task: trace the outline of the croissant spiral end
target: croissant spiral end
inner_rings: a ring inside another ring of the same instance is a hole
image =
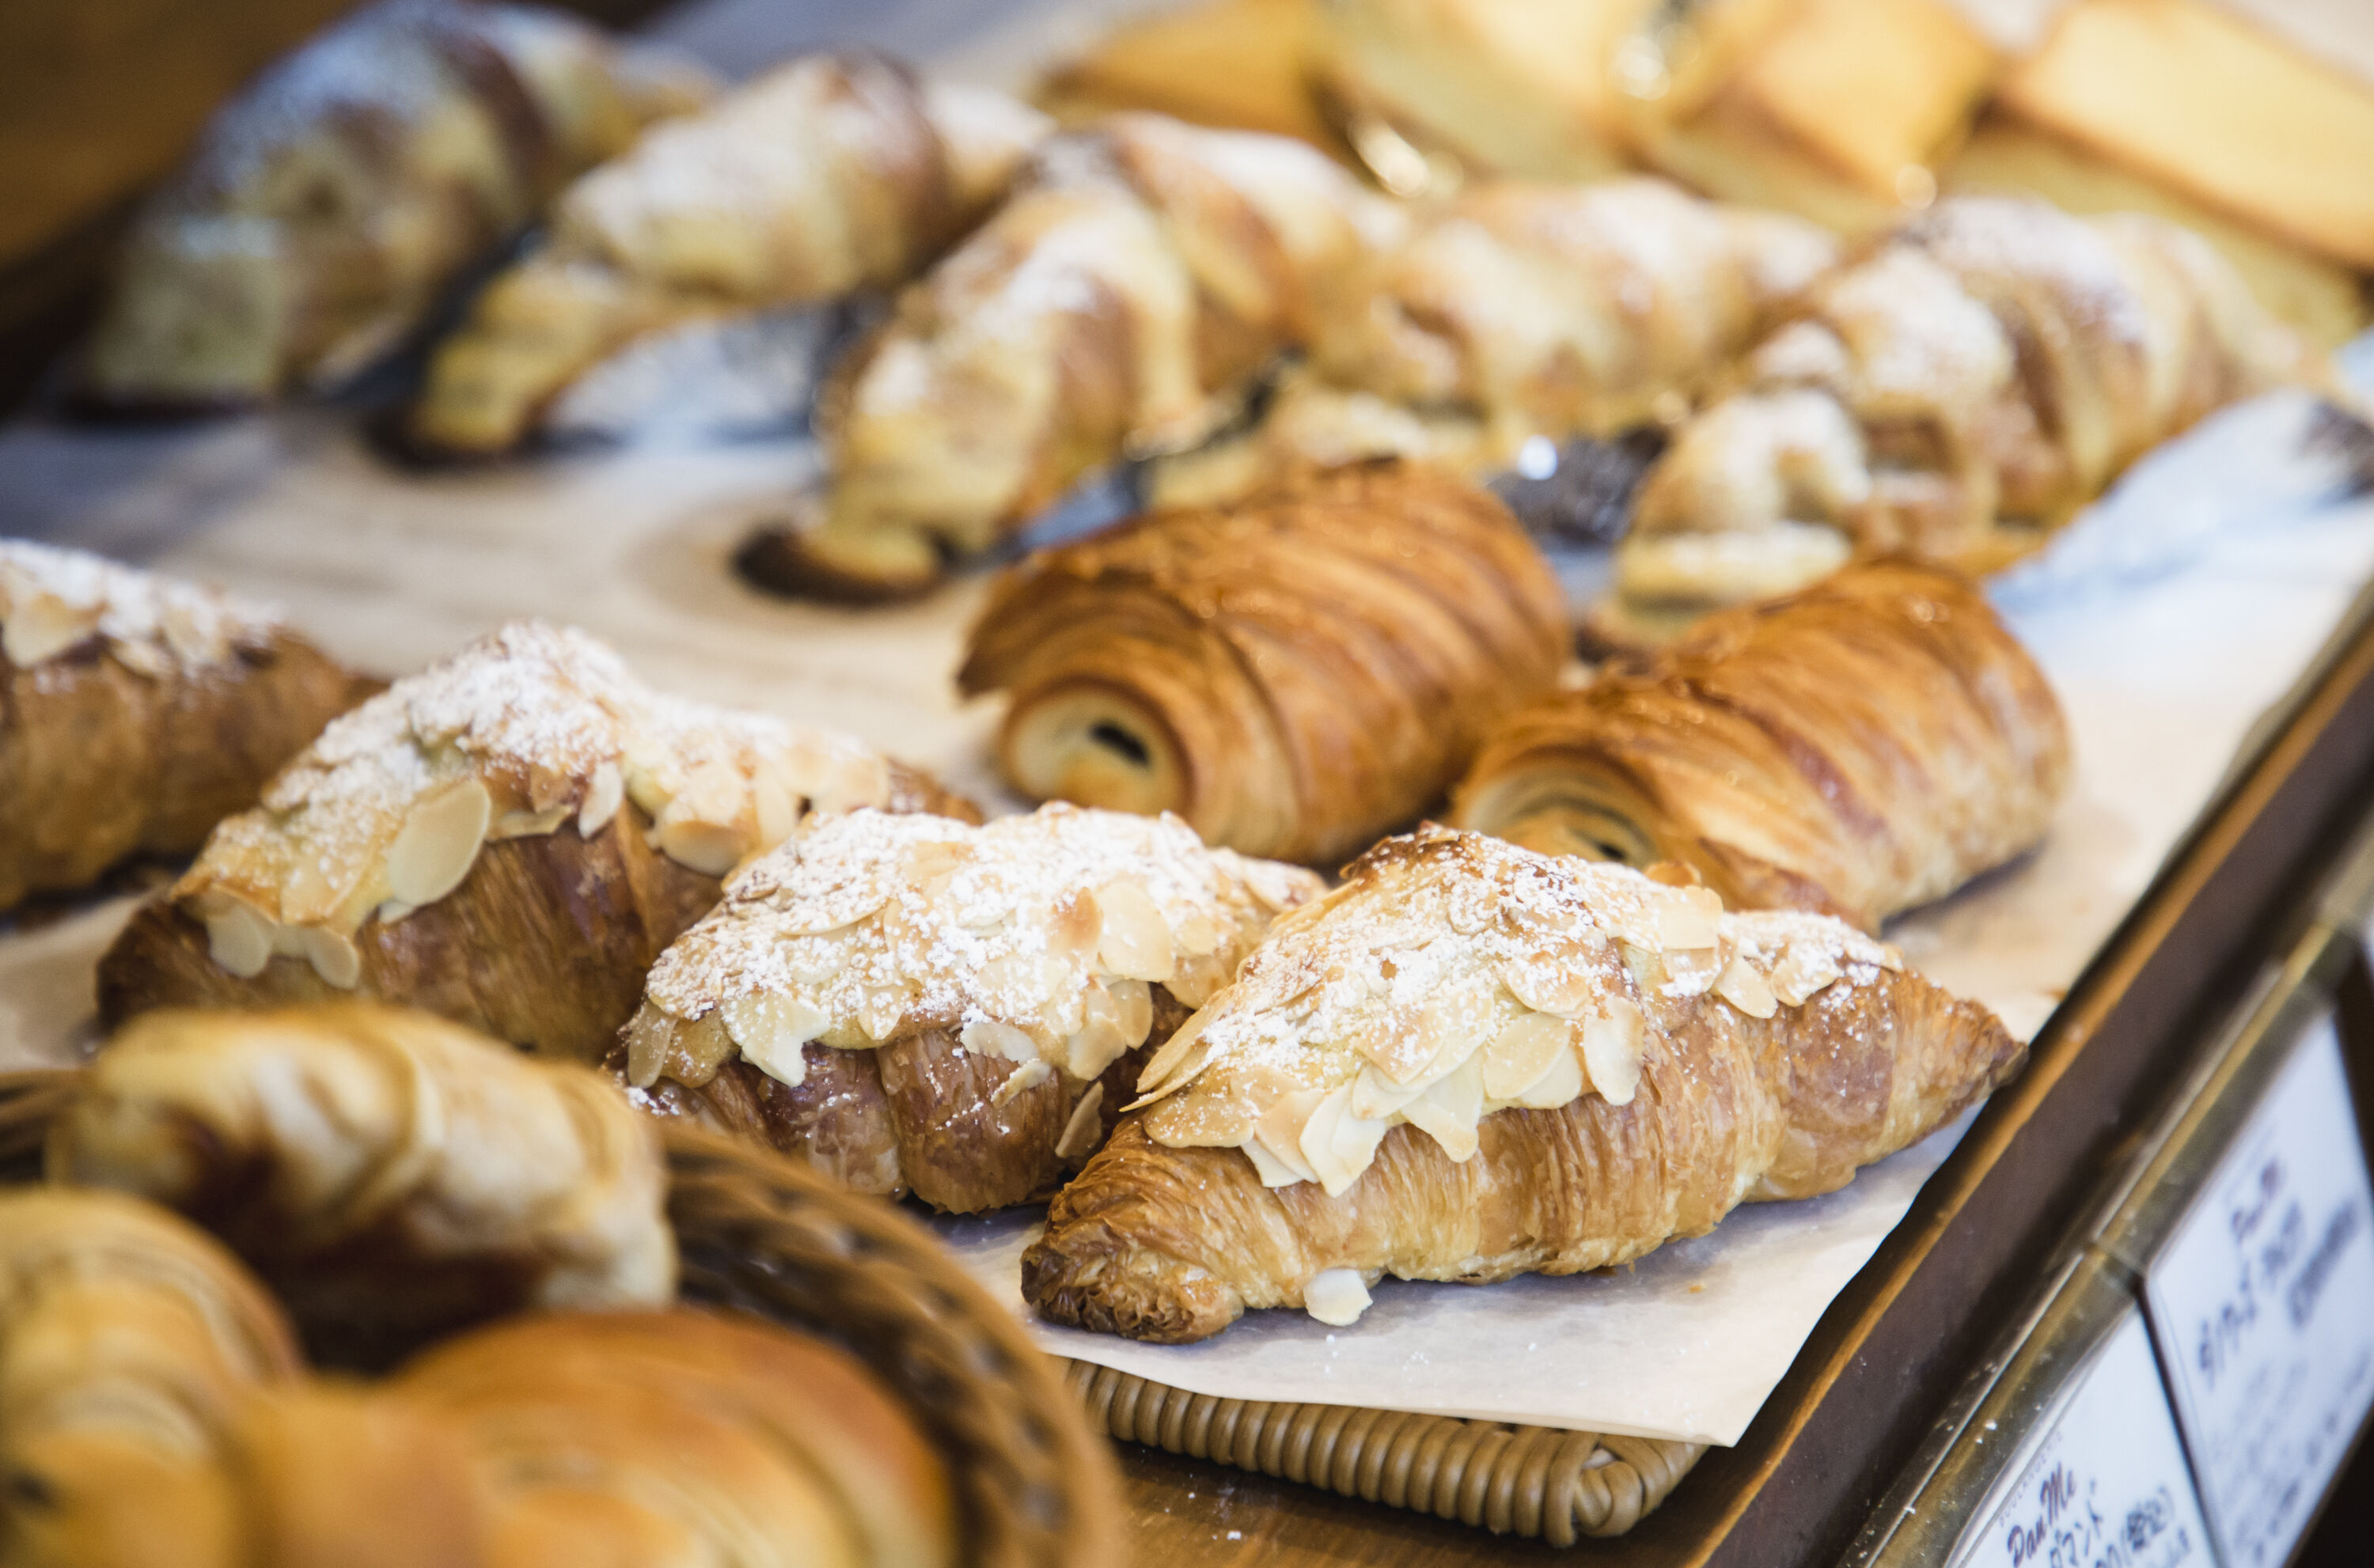
[[[919,598],[938,586],[945,575],[945,562],[928,537],[919,531],[900,529],[846,531],[805,528],[791,522],[769,522],[757,528],[735,553],[734,563],[741,577],[760,590],[785,596],[856,606],[893,603]]]

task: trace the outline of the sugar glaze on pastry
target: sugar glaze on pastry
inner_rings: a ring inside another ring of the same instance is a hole
[[[1831,918],[1795,912],[1727,914],[1706,890],[1431,826],[1370,850],[1334,893],[1282,919],[1229,985],[1171,1038],[1144,1072],[1145,1099],[1052,1205],[1046,1232],[1023,1256],[1024,1296],[1051,1319],[1168,1343],[1208,1338],[1249,1308],[1292,1305],[1348,1322],[1381,1276],[1475,1282],[1605,1267],[1710,1229],[1740,1201],[1809,1196],[1843,1186],[1858,1168],[1922,1138],[2011,1074],[2024,1051],[1989,1013],[1906,972],[1895,953]]]
[[[644,1006],[625,1033],[624,1072],[658,1107],[692,1113],[806,1154],[850,1184],[885,1192],[910,1189],[943,1208],[978,1209],[1023,1200],[1101,1138],[1130,1082],[1103,1082],[1116,1063],[1222,986],[1280,911],[1316,897],[1322,883],[1310,872],[1206,847],[1183,822],[1054,805],[980,826],[925,815],[820,814],[733,879],[720,906],[679,939],[652,969]]]

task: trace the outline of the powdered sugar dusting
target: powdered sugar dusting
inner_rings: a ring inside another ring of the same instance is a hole
[[[717,874],[782,840],[812,806],[914,808],[919,793],[889,762],[852,738],[655,693],[636,681],[615,653],[584,633],[530,622],[511,625],[340,717],[269,785],[260,809],[225,822],[175,893],[212,918],[233,897],[267,924],[317,926],[349,934],[373,911],[398,919],[424,898],[456,886],[484,840],[557,831],[569,821],[591,837],[629,801],[649,814],[655,846],[693,869]]]
[[[1728,914],[1705,888],[1669,886],[1628,868],[1534,853],[1483,836],[1434,827],[1381,844],[1352,867],[1343,888],[1281,922],[1228,988],[1185,1026],[1149,1068],[1144,1086],[1158,1100],[1147,1130],[1163,1143],[1243,1146],[1272,1185],[1309,1178],[1338,1192],[1365,1168],[1382,1132],[1398,1121],[1416,1123],[1458,1160],[1474,1152],[1475,1121],[1505,1106],[1557,1106],[1590,1091],[1628,1102],[1650,1039],[1643,1023],[1663,1000],[1708,994],[1753,1017],[1804,1004],[1832,984],[1866,985],[1902,964],[1893,951],[1831,918],[1798,913]]]
[[[1284,907],[1316,896],[1322,883],[1310,872],[1209,848],[1177,816],[1151,818],[1055,803],[984,825],[869,811],[813,816],[780,848],[750,864],[730,883],[723,901],[664,954],[649,977],[646,1019],[699,1020],[754,998],[793,1010],[804,1041],[863,1049],[931,1027],[959,1032],[969,1047],[1036,1058],[1087,1079],[1146,1034],[1146,986],[1160,985],[1192,1007],[1223,984]],[[663,1045],[629,1073],[646,1083],[662,1070]]]
[[[0,650],[18,670],[35,667],[97,636],[122,664],[152,677],[177,670],[186,673],[228,661],[241,648],[261,649],[285,628],[277,609],[241,600],[217,591],[123,567],[98,556],[22,541],[0,541]]]

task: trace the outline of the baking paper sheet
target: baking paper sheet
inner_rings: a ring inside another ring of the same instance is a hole
[[[754,509],[812,473],[813,454],[793,440],[699,448],[658,442],[488,470],[422,475],[390,469],[335,415],[301,412],[178,431],[89,431],[25,424],[0,433],[0,532],[75,544],[273,598],[342,659],[393,674],[414,669],[515,615],[542,615],[594,631],[659,686],[846,728],[935,770],[988,802],[1006,804],[985,755],[994,708],[958,703],[948,679],[984,578],[974,573],[920,605],[860,613],[775,602],[740,587],[725,560]],[[2032,1036],[2210,800],[2266,712],[2291,690],[2374,569],[2374,505],[2317,507],[2326,471],[2291,457],[2305,415],[2297,398],[2229,415],[2155,461],[1997,597],[2061,692],[2076,733],[2077,783],[2044,849],[1889,930],[1915,965]],[[1386,1282],[1359,1325],[1333,1330],[1293,1313],[1265,1314],[1202,1346],[1163,1349],[1041,1327],[1046,1348],[1215,1395],[1427,1410],[1722,1444],[1737,1441],[1834,1295],[1867,1259],[1960,1134],[1957,1127],[1863,1173],[1847,1191],[1808,1202],[1744,1208],[1715,1232],[1607,1275],[1475,1287]],[[0,937],[0,1067],[72,1059],[91,1041],[90,965],[131,906],[120,897],[40,917]],[[993,7],[995,22],[950,31],[942,7],[886,4],[877,42],[945,56],[975,79],[1002,80],[1051,47],[1040,13],[1081,34],[1130,0]],[[747,29],[796,11],[751,0],[707,0],[676,15],[680,40],[741,64],[769,57]],[[1018,1308],[1015,1263],[1033,1218],[942,1223],[974,1270]]]

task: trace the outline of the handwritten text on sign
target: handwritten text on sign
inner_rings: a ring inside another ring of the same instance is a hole
[[[2207,1538],[2141,1313],[2131,1310],[2088,1365],[2044,1429],[2033,1437],[1983,1506],[1977,1529],[1965,1537],[1954,1561],[1957,1568],[2209,1568]]]
[[[2147,1273],[2145,1295],[2205,1504],[2228,1568],[2273,1568],[2283,1562],[2316,1507],[2374,1397],[2374,1205],[2334,1025],[2330,1014],[2307,1035]]]

